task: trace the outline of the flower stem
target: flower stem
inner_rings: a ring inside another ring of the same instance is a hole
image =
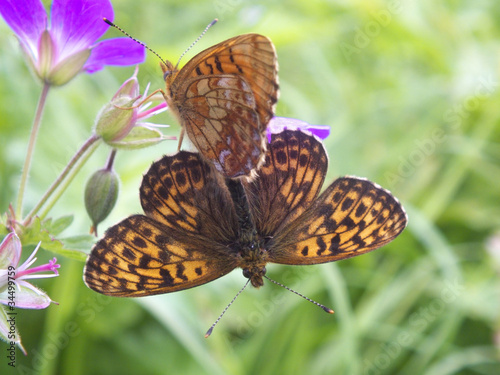
[[[108,171],[112,171],[115,157],[117,150],[114,148],[113,148],[108,158],[108,160],[106,164],[106,170]]]
[[[49,188],[41,199],[24,220],[23,225],[28,225],[32,219],[39,211],[42,207],[53,194],[58,187],[61,187],[57,195],[52,200],[44,212],[45,216],[50,209],[60,197],[81,167],[88,158],[92,154],[99,144],[100,143],[95,143],[101,138],[94,133],[75,154],[61,173],[51,186]],[[70,177],[63,186],[61,184],[71,171],[78,163],[78,166],[76,172],[72,173]]]
[[[25,189],[29,174],[30,167],[37,136],[39,128],[40,128],[41,120],[46,101],[50,87],[51,87],[49,83],[44,83],[37,107],[34,120],[33,121],[32,128],[27,151],[22,173],[18,194],[17,204],[16,209],[16,219],[20,220],[22,217],[22,209]]]

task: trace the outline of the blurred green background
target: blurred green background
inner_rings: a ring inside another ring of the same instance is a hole
[[[36,281],[58,304],[41,311],[19,310],[18,325],[28,357],[17,351],[17,367],[11,373],[28,374],[413,374],[500,374],[500,91],[500,8],[496,0],[424,1],[248,1],[238,0],[192,1],[114,0],[115,22],[163,56],[175,61],[215,16],[220,20],[184,59],[183,64],[197,52],[227,38],[252,31],[271,37],[279,56],[281,95],[276,114],[331,126],[331,135],[325,142],[330,159],[327,183],[344,174],[364,176],[390,190],[402,201],[409,215],[409,226],[396,241],[372,253],[336,263],[304,267],[269,265],[267,275],[336,310],[333,316],[269,282],[259,290],[248,288],[229,310],[208,340],[202,336],[246,280],[240,270],[206,285],[183,292],[139,299],[108,298],[88,290],[82,282],[83,263],[60,257],[60,278]],[[134,70],[130,68],[108,68],[94,75],[81,75],[67,85],[50,92],[35,154],[25,202],[25,211],[32,207],[90,133],[96,114]],[[0,212],[5,212],[16,194],[33,115],[41,88],[31,75],[12,33],[2,20],[0,24]],[[99,232],[130,214],[141,212],[137,193],[142,176],[152,161],[176,150],[177,141],[167,141],[152,148],[117,153],[116,168],[122,180],[118,204]],[[100,147],[50,214],[55,217],[74,213],[75,220],[64,236],[87,233],[90,225],[83,204],[83,186],[90,175],[105,164],[109,149]],[[152,90],[164,86],[156,56],[149,54],[138,75],[142,88],[150,81]],[[179,125],[166,112],[153,121],[173,125],[163,133],[178,135]],[[0,369],[7,369],[5,343],[1,343]],[[46,251],[39,252],[40,262],[54,256]],[[105,37],[119,37],[117,30],[109,30]]]

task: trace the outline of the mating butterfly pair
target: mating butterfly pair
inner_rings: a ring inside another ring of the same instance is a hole
[[[407,219],[403,207],[388,191],[365,179],[354,177],[338,178],[319,196],[327,169],[327,155],[323,146],[315,137],[302,132],[289,130],[273,135],[262,166],[253,181],[226,179],[196,153],[182,151],[172,156],[166,156],[154,163],[144,177],[140,190],[140,198],[145,215],[134,215],[111,227],[93,249],[87,261],[84,273],[85,282],[92,289],[104,294],[115,296],[141,296],[178,291],[210,282],[239,267],[255,288],[262,286],[267,262],[297,265],[325,263],[360,255],[390,242],[406,227]]]

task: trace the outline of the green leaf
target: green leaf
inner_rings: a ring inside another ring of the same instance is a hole
[[[81,253],[86,257],[93,245],[96,239],[95,237],[89,234],[79,235],[59,239],[64,243],[64,247],[70,250],[77,251]]]
[[[73,215],[66,215],[68,216],[63,216],[55,220],[54,221],[51,226],[50,231],[52,234],[57,235],[61,233],[63,231],[70,226],[73,221],[74,217]]]
[[[56,238],[56,234],[60,233],[62,229],[68,226],[73,218],[69,216],[65,216],[54,221],[50,218],[42,221],[37,216],[33,221],[25,230],[22,235],[21,240],[23,246],[30,245],[37,245],[41,241],[41,248],[66,257],[81,261],[85,261],[88,252],[92,246],[94,241],[94,237],[90,235],[82,235],[65,238]]]

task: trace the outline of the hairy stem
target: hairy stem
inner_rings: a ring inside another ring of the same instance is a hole
[[[47,83],[44,84],[37,107],[33,123],[27,151],[22,173],[18,194],[16,210],[16,219],[20,220],[22,217],[22,213],[24,194],[29,174],[30,167],[38,132],[40,127],[41,121],[42,116],[49,90],[51,86]]]

